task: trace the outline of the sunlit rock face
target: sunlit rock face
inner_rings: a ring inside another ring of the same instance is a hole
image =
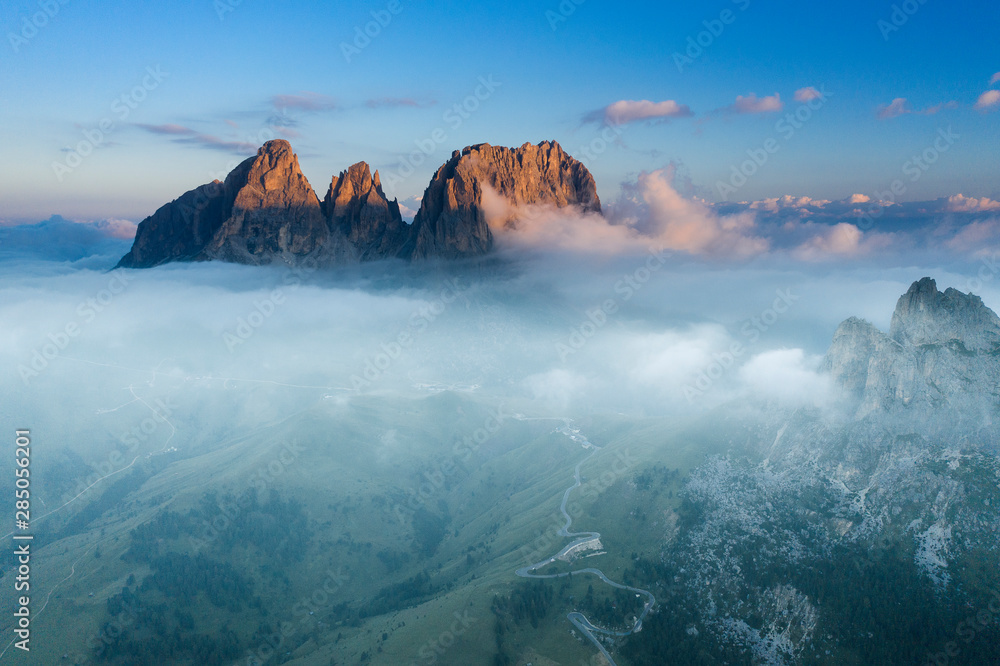
[[[161,207],[139,225],[133,247],[118,265],[122,267],[145,268],[171,261],[219,260],[238,263],[336,266],[361,261],[391,258],[414,259],[457,259],[485,255],[493,249],[493,237],[488,224],[489,197],[500,197],[510,218],[503,221],[515,225],[517,206],[542,204],[560,208],[574,205],[582,212],[601,212],[595,182],[588,170],[553,141],[511,149],[481,144],[458,151],[435,173],[412,225],[403,222],[397,201],[390,201],[383,191],[377,170],[373,176],[367,163],[360,161],[333,178],[322,203],[302,172],[288,141],[276,140],[265,143],[256,156],[243,161],[222,181],[204,185]]]
[[[876,413],[888,413],[923,422],[939,409],[947,408],[957,413],[960,420],[971,419],[985,425],[991,424],[1000,396],[1000,318],[976,296],[951,289],[939,293],[932,278],[923,278],[913,284],[897,303],[888,336],[863,320],[852,318],[840,324],[826,358],[826,365],[837,382],[858,401],[856,416],[860,418]]]
[[[246,264],[268,264],[278,260],[291,264],[308,255],[326,263],[342,263],[354,257],[353,250],[340,233],[329,229],[314,191],[301,171],[296,157],[287,141],[275,140],[262,146],[255,157],[248,158],[234,169],[223,183],[216,181],[186,193],[176,200],[163,206],[139,224],[132,250],[119,262],[122,267],[149,267],[170,261],[215,259]]]
[[[493,238],[487,217],[487,188],[502,197],[513,208],[524,205],[545,204],[557,207],[575,206],[584,212],[600,212],[601,208],[594,179],[584,165],[567,154],[558,143],[548,141],[535,145],[527,143],[516,149],[480,144],[454,152],[450,160],[438,169],[424,194],[419,211],[414,220],[412,237],[405,251],[406,256],[418,259],[432,257],[456,258],[487,254],[493,247]]]
[[[402,219],[397,200],[389,201],[382,190],[378,170],[372,175],[369,165],[364,162],[358,162],[333,179],[323,202],[324,211],[331,230],[347,238],[361,260],[371,260],[398,256],[409,235],[409,227]]]
[[[279,140],[266,143],[250,163],[245,178],[234,179],[238,189],[230,214],[198,257],[248,264],[268,264],[280,261],[295,263],[298,259],[309,256],[323,263],[342,263],[352,258],[354,253],[341,232],[328,228],[317,196],[300,169],[297,158],[288,142]]]

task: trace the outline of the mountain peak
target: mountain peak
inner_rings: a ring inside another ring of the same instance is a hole
[[[291,145],[287,140],[280,139],[276,139],[265,142],[258,151],[258,156],[262,156],[266,154],[271,155],[275,155],[294,154]]]
[[[383,192],[377,170],[372,176],[370,166],[361,160],[333,178],[323,203],[329,226],[345,236],[355,249],[359,259],[369,260],[396,256],[405,242],[409,228],[402,220],[397,201],[389,201]]]
[[[990,421],[1000,394],[1000,318],[976,296],[950,288],[941,293],[933,279],[926,277],[914,282],[898,300],[888,336],[863,320],[852,318],[840,324],[824,363],[836,382],[859,401],[856,416],[860,418],[870,414],[900,412],[910,419],[929,419],[936,409],[948,408],[978,423]]]
[[[438,169],[426,191],[412,226],[403,222],[397,201],[386,197],[379,173],[361,160],[332,178],[322,203],[303,174],[290,142],[279,139],[268,141],[233,170],[224,181],[201,186],[165,205],[139,224],[132,249],[118,264],[123,267],[151,267],[168,261],[217,260],[250,264],[315,262],[330,265],[397,257],[407,259],[476,257],[490,252],[494,241],[487,222],[484,192],[494,191],[514,205],[543,204],[559,207],[576,206],[586,212],[601,212],[594,179],[584,165],[570,156],[554,140],[508,148],[484,143],[465,147]]]
[[[907,292],[899,298],[891,321],[890,337],[901,344],[920,345],[945,344],[957,339],[968,349],[975,351],[991,351],[1000,340],[1000,318],[984,304],[980,297],[949,288],[942,292],[938,291],[935,279],[924,277],[911,285]]]
[[[420,208],[413,222],[413,235],[404,253],[411,258],[420,259],[432,256],[450,258],[483,255],[492,250],[494,240],[487,221],[483,199],[484,192],[488,187],[513,205],[542,204],[558,207],[575,206],[585,212],[602,212],[593,177],[583,164],[570,156],[555,141],[543,141],[536,145],[527,142],[518,148],[495,146],[487,143],[475,144],[453,152],[451,159],[439,168],[424,193]]]

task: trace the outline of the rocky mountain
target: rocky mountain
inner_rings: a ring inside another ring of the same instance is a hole
[[[360,260],[370,260],[397,256],[408,238],[409,228],[402,219],[397,201],[388,201],[382,189],[378,172],[372,175],[369,166],[364,162],[359,162],[334,177],[323,202],[323,209],[330,229],[343,235],[355,249]]]
[[[216,181],[187,192],[175,201],[165,205],[140,223],[132,249],[118,264],[122,267],[148,267],[175,260],[219,260],[251,264],[265,264],[280,259],[290,263],[309,255],[327,263],[347,261],[354,253],[342,234],[327,227],[319,200],[303,174],[289,143],[285,141],[270,141],[259,150],[257,156],[245,160],[231,172],[223,183]]]
[[[1000,385],[1000,320],[978,297],[949,288],[941,293],[931,278],[922,278],[899,297],[888,334],[855,317],[839,326],[826,358],[826,368],[854,402],[848,411],[766,406],[754,411],[739,403],[711,415],[703,428],[722,441],[746,443],[709,457],[691,473],[682,492],[684,503],[662,548],[663,586],[680,590],[669,612],[648,621],[632,647],[635,653],[661,656],[692,637],[720,663],[785,664],[895,664],[944,663],[944,648],[960,658],[948,663],[998,663],[996,615],[977,627],[976,640],[956,640],[956,627],[998,597],[997,554],[1000,532],[1000,426],[996,418]],[[638,663],[688,663],[668,659]],[[921,626],[919,638],[905,627]]]
[[[171,261],[219,260],[247,264],[285,263],[293,266],[307,260],[326,266],[396,257],[409,260],[435,258],[452,259],[485,255],[494,248],[489,223],[490,198],[502,197],[508,204],[502,223],[516,224],[515,207],[528,204],[548,204],[558,207],[577,206],[584,211],[601,212],[592,174],[553,141],[507,149],[481,144],[458,151],[434,174],[412,226],[403,222],[397,201],[386,198],[377,171],[373,176],[367,163],[359,162],[333,178],[322,203],[305,177],[288,141],[277,140],[264,143],[257,155],[242,162],[224,179],[198,187],[165,205],[139,224],[132,250],[120,260],[119,267],[144,268]]]
[[[480,144],[454,152],[450,160],[438,169],[424,194],[419,211],[414,220],[412,235],[404,253],[411,258],[441,257],[452,258],[488,253],[493,247],[493,236],[489,223],[514,223],[515,219],[489,220],[486,198],[493,194],[501,195],[511,207],[529,204],[549,204],[557,207],[576,206],[585,212],[600,212],[601,208],[594,179],[584,165],[570,156],[555,142],[542,142],[536,146],[527,143],[516,149]]]
[[[858,401],[856,417],[861,418],[874,413],[908,414],[914,418],[926,416],[928,411],[947,406],[957,409],[967,416],[989,424],[1000,398],[1000,318],[975,295],[963,293],[952,288],[939,292],[933,279],[926,277],[914,283],[897,302],[888,335],[857,317],[848,319],[837,329],[825,363],[835,380]]]

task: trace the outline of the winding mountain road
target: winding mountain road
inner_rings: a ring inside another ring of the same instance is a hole
[[[588,567],[570,572],[554,574],[539,574],[534,572],[553,563],[578,546],[600,538],[600,532],[569,532],[573,520],[566,508],[571,493],[582,484],[580,467],[602,450],[591,442],[576,429],[572,428],[568,419],[558,419],[563,421],[565,425],[557,430],[585,448],[591,449],[591,453],[577,464],[574,471],[574,483],[564,492],[560,508],[566,522],[556,533],[560,536],[575,539],[571,543],[554,555],[533,564],[517,569],[515,573],[519,577],[539,579],[552,579],[566,577],[576,574],[588,574],[596,576],[607,585],[619,589],[628,590],[645,596],[647,600],[642,611],[630,630],[622,632],[614,631],[595,626],[580,612],[571,612],[567,616],[570,622],[596,646],[612,666],[618,666],[596,634],[619,637],[628,636],[641,630],[643,620],[655,604],[655,597],[647,590],[627,586],[610,580],[600,569]]]

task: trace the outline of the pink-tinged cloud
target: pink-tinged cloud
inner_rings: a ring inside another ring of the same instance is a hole
[[[1000,211],[1000,202],[984,197],[978,199],[974,197],[965,197],[960,193],[948,198],[944,209],[950,212],[991,212]]]
[[[609,105],[602,110],[588,115],[587,119],[593,121],[603,121],[611,125],[619,125],[644,120],[650,120],[680,117],[689,117],[693,115],[689,107],[672,100],[657,102],[646,100],[620,100]]]
[[[933,115],[945,110],[958,108],[958,103],[954,101],[945,102],[934,105],[922,110],[914,110],[906,98],[895,98],[890,104],[879,107],[877,115],[879,119],[890,119],[909,114],[929,115]]]
[[[174,124],[153,125],[143,124],[136,124],[135,126],[153,134],[161,135],[174,136],[172,141],[176,143],[191,144],[222,151],[240,154],[254,154],[260,146],[242,141],[230,141],[211,135],[200,133],[190,128]]]
[[[854,193],[844,201],[850,205],[854,205],[866,203],[870,203],[871,199],[868,195],[858,193]]]
[[[822,97],[822,94],[814,87],[811,86],[797,89],[794,94],[794,100],[801,103],[805,103]]]
[[[198,133],[194,130],[177,124],[163,124],[159,125],[137,124],[136,126],[151,133],[166,135],[193,135]]]
[[[303,111],[327,111],[336,109],[337,106],[334,99],[325,95],[313,92],[306,91],[298,94],[288,94],[276,95],[272,97],[271,102],[275,109],[282,110],[293,109]]]
[[[737,113],[744,114],[764,113],[777,112],[783,110],[783,104],[780,99],[780,95],[776,92],[774,95],[758,98],[754,92],[746,96],[737,96],[736,100],[730,109]]]
[[[933,115],[943,110],[957,109],[959,105],[956,101],[951,101],[942,103],[929,107],[920,113],[927,115]]]
[[[870,255],[891,247],[896,240],[895,235],[890,233],[865,233],[853,224],[845,222],[829,225],[807,222],[802,225],[802,229],[810,232],[810,237],[792,250],[792,256],[800,260],[812,262],[825,261]]]
[[[745,212],[735,215],[719,215],[702,201],[683,198],[672,186],[672,169],[663,169],[640,175],[637,183],[628,187],[632,195],[622,213],[615,212],[611,221],[598,213],[583,213],[571,207],[559,208],[548,206],[514,206],[507,199],[489,188],[484,189],[483,203],[487,221],[501,245],[547,250],[557,249],[605,255],[633,252],[642,253],[652,246],[697,255],[743,258],[760,254],[770,249],[768,240],[758,235],[752,213]]]
[[[970,253],[973,257],[983,257],[987,256],[996,257],[1000,243],[1000,218],[995,217],[988,219],[975,221],[962,226],[954,236],[945,241],[945,246],[954,251]]]
[[[878,110],[877,115],[879,119],[890,119],[912,113],[909,103],[905,98],[896,98],[888,105],[881,106]]]
[[[782,197],[768,198],[763,200],[750,203],[749,208],[753,210],[761,210],[773,213],[783,209],[790,209],[802,211],[806,215],[810,209],[819,209],[831,203],[830,200],[818,199],[813,199],[807,196],[796,197],[791,195],[783,195]]]
[[[984,112],[993,111],[1000,107],[1000,90],[988,90],[980,95],[974,107],[977,110]]]
[[[94,221],[93,226],[108,236],[114,238],[126,240],[134,239],[137,227],[137,223],[127,220],[114,218],[95,222]]]
[[[649,210],[649,227],[652,234],[664,247],[694,254],[705,254],[731,256],[749,256],[762,253],[768,249],[768,240],[754,236],[754,220],[752,215],[719,216],[707,206],[699,201],[683,198],[671,185],[671,175],[666,168],[639,175],[639,191]]]
[[[998,72],[992,75],[989,85],[994,85],[999,82],[1000,82],[1000,72]]]

